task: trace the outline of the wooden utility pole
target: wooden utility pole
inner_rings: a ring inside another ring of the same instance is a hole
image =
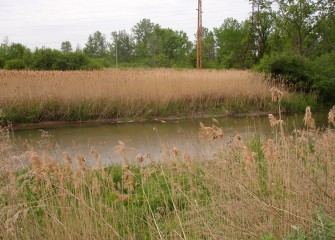
[[[198,19],[197,36],[197,63],[196,65],[197,69],[201,69],[202,67],[202,0],[198,0]]]

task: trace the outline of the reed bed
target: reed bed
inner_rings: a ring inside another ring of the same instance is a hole
[[[273,128],[273,137],[268,139],[257,136],[250,139],[244,139],[239,135],[227,136],[217,120],[213,118],[213,126],[207,126],[199,122],[199,138],[203,141],[210,141],[221,146],[221,150],[213,154],[212,160],[191,159],[189,154],[181,152],[177,147],[162,150],[162,159],[153,159],[149,153],[140,153],[133,159],[128,159],[128,152],[131,148],[121,142],[113,149],[123,161],[122,165],[102,166],[100,155],[91,147],[91,156],[73,155],[64,152],[64,159],[56,159],[47,152],[55,147],[44,131],[41,143],[45,152],[39,153],[32,148],[23,152],[11,143],[10,131],[1,127],[0,156],[0,239],[180,239],[335,239],[335,133],[334,106],[328,114],[329,128],[319,129],[314,123],[311,107],[306,107],[305,127],[287,134],[282,126],[284,123],[280,116],[269,115],[269,123]],[[277,89],[272,89],[272,98],[280,109],[283,93]],[[85,162],[89,157],[96,162],[95,167],[88,167]],[[17,163],[10,167],[12,160]],[[19,167],[18,162],[22,164],[25,168]]]
[[[111,70],[91,71],[70,71],[66,72],[60,71],[0,71],[0,104],[7,118],[16,121],[20,118],[26,121],[57,120],[77,120],[125,117],[139,117],[162,116],[186,114],[215,109],[224,113],[249,111],[248,106],[252,110],[264,110],[270,108],[267,104],[269,86],[262,75],[247,71],[189,70],[157,69],[115,69]]]
[[[253,99],[263,99],[267,96],[268,88],[267,84],[263,81],[260,75],[246,71],[228,71],[206,70],[199,71],[191,70],[155,69],[139,69],[119,70],[115,70],[86,71],[0,71],[0,84],[1,88],[0,93],[2,97],[1,102],[7,101],[26,100],[51,100],[53,99],[71,101],[86,99],[93,100],[104,98],[105,99],[120,101],[161,101],[163,102],[178,99],[196,98],[210,95],[213,99],[224,97],[230,99],[238,98]]]

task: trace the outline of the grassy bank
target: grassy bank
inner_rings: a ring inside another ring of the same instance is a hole
[[[268,91],[271,86],[265,81],[263,76],[246,71],[186,70],[158,69],[139,69],[119,70],[91,71],[70,71],[66,72],[44,71],[0,71],[0,107],[3,112],[4,122],[21,123],[27,123],[45,121],[75,121],[124,118],[144,118],[197,115],[203,113],[214,115],[255,112],[256,111],[272,111],[276,106],[270,103]],[[307,105],[315,104],[315,99],[306,96],[292,94],[286,98],[285,109],[289,111],[301,111]]]
[[[202,141],[211,141],[222,146],[222,150],[213,154],[212,160],[191,159],[188,153],[181,152],[175,147],[163,150],[161,159],[152,159],[149,153],[139,153],[135,159],[129,159],[127,153],[132,150],[121,142],[114,149],[123,161],[123,165],[101,166],[101,156],[91,147],[91,156],[64,154],[64,159],[54,159],[48,150],[58,147],[51,143],[45,132],[39,144],[45,150],[41,153],[31,148],[27,151],[15,147],[11,141],[10,132],[1,127],[0,156],[0,238],[5,239],[265,239],[335,239],[335,131],[335,106],[329,114],[329,128],[321,130],[317,129],[309,108],[306,109],[305,122],[307,127],[295,131],[291,134],[284,132],[283,122],[269,114],[270,123],[273,128],[273,138],[267,139],[256,136],[250,139],[244,139],[238,134],[228,137],[214,118],[212,127],[200,124],[199,137]],[[95,159],[96,165],[88,168],[85,160],[89,158]],[[272,100],[277,101],[281,96],[281,91],[273,91]]]

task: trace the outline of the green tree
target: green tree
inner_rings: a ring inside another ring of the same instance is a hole
[[[115,31],[111,33],[111,39],[112,41],[110,45],[110,51],[112,56],[116,58],[116,53],[117,55],[117,59],[118,63],[126,63],[130,62],[133,58],[134,56],[134,52],[135,44],[133,39],[131,35],[129,34],[124,30],[117,32]]]
[[[331,14],[333,13],[334,9],[335,2],[326,0],[274,0],[278,4],[277,19],[277,26],[281,27],[287,35],[292,47],[297,54],[304,55],[309,55],[314,48],[317,41],[319,37],[316,30],[323,21],[325,19]]]
[[[224,22],[219,29],[215,27],[214,32],[217,44],[217,48],[218,62],[221,67],[226,68],[242,68],[241,60],[243,53],[244,49],[244,45],[248,37],[248,25],[243,22],[241,23],[236,20],[237,19],[229,18],[224,20]]]
[[[108,45],[106,40],[106,36],[101,33],[102,32],[96,31],[93,35],[89,35],[87,43],[85,45],[84,52],[90,57],[97,58],[106,56],[107,51],[107,47]]]
[[[255,57],[256,57],[255,61],[258,62],[268,50],[268,42],[271,32],[273,28],[273,22],[275,17],[275,13],[273,11],[271,7],[273,1],[265,0],[249,0],[254,7],[254,13],[251,17],[249,21],[250,29],[249,36],[249,40],[253,46],[250,47],[255,51]]]
[[[0,57],[2,57],[4,59],[8,52],[9,45],[9,41],[7,36],[5,37],[4,37],[3,41],[0,45]]]
[[[61,51],[64,53],[72,52],[72,46],[70,42],[69,41],[65,41],[61,43]]]
[[[155,27],[155,35],[157,39],[157,46],[158,44],[157,50],[158,60],[158,66],[168,67],[172,67],[173,65],[178,66],[183,66],[187,65],[187,59],[191,49],[191,44],[188,39],[187,34],[182,31],[174,31],[171,29],[167,28]]]
[[[42,48],[40,49],[36,48],[34,52],[34,57],[32,65],[32,69],[39,70],[53,70],[54,68],[53,66],[58,62],[62,52],[48,48]]]
[[[4,67],[4,69],[11,70],[22,70],[26,68],[24,61],[21,59],[13,59],[6,61],[6,63]]]
[[[2,59],[6,61],[15,59],[19,59],[22,60],[25,66],[28,67],[31,65],[33,56],[32,55],[31,50],[22,44],[20,43],[13,43],[9,45],[8,44],[4,45],[1,46],[0,55]],[[18,61],[14,61],[14,65],[15,65],[19,62]]]
[[[155,41],[154,29],[155,25],[149,20],[151,19],[143,19],[135,25],[131,30],[133,34],[135,42],[135,54],[137,59],[139,60],[150,61],[151,57],[155,55],[155,53],[156,45],[157,41]]]
[[[206,28],[203,28],[202,32],[203,34],[203,42],[202,40],[203,48],[203,66],[206,68],[215,67],[217,58],[216,55],[216,45],[215,36],[213,32],[214,31],[210,31]]]
[[[322,20],[316,30],[318,36],[318,40],[316,43],[316,48],[314,54],[314,55],[319,56],[325,53],[329,53],[335,50],[335,9],[332,14],[330,14]]]
[[[8,59],[22,59],[24,55],[25,51],[29,51],[30,50],[23,45],[19,43],[12,43],[9,47],[8,49],[7,56]]]

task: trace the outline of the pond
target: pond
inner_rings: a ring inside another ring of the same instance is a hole
[[[162,153],[174,147],[178,148],[181,154],[187,152],[192,158],[201,159],[208,159],[225,144],[232,140],[235,134],[239,134],[244,141],[248,141],[252,136],[258,135],[262,137],[273,137],[275,133],[273,128],[270,125],[267,116],[262,117],[216,118],[222,128],[224,133],[224,138],[217,140],[201,140],[198,136],[200,121],[207,126],[212,126],[214,123],[211,118],[203,119],[191,119],[171,120],[167,121],[159,120],[143,122],[136,122],[117,124],[95,124],[91,123],[58,125],[15,129],[14,133],[14,137],[17,143],[21,145],[29,145],[34,147],[37,151],[42,151],[52,152],[57,155],[57,159],[62,159],[63,152],[67,152],[73,158],[78,154],[84,155],[89,163],[94,163],[93,158],[90,153],[90,148],[93,147],[97,153],[100,153],[103,164],[120,163],[122,160],[113,150],[120,140],[127,145],[126,155],[132,162],[137,154],[150,153],[153,159],[158,160],[162,159]],[[303,115],[298,115],[284,116],[285,128],[285,133],[291,133],[294,128],[301,128],[304,126],[303,119]],[[326,125],[327,114],[324,113],[313,116],[316,120],[318,127],[322,127]],[[44,138],[40,137],[44,134]]]

